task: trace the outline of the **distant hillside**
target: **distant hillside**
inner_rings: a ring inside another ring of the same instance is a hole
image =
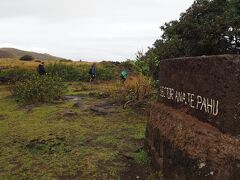
[[[14,55],[11,53],[7,51],[1,50],[0,48],[0,58],[14,58]]]
[[[34,52],[26,51],[21,50],[12,48],[0,48],[0,58],[19,58],[25,55],[30,55],[34,57],[35,59],[40,60],[59,60],[64,59],[59,57],[54,56],[44,53],[38,53]]]

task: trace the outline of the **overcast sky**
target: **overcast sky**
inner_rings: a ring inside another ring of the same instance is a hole
[[[156,39],[160,37],[161,33],[159,27],[170,20],[175,20],[179,18],[181,12],[184,12],[193,2],[193,0],[0,0],[0,47],[11,47],[40,52],[44,52],[61,57],[79,60],[79,59],[92,61],[101,60],[124,60],[128,58],[134,58],[137,50],[147,50],[147,47],[152,45]]]

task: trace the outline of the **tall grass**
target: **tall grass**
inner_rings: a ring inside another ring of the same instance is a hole
[[[124,84],[119,82],[114,85],[116,86],[109,88],[109,91],[113,98],[118,102],[123,104],[128,103],[141,103],[147,100],[149,100],[149,98],[153,93],[153,88],[151,79],[141,75],[136,75],[138,76],[133,76],[128,78],[125,82]]]
[[[45,63],[46,70],[48,75],[53,76],[57,76],[61,78],[65,81],[89,81],[89,68],[91,67],[92,63],[86,62],[74,62],[66,61],[68,62],[52,61],[44,61]],[[23,72],[31,72],[29,71],[36,73],[36,70],[39,64],[39,62],[35,62],[33,61],[29,62],[21,61],[13,59],[2,59],[4,60],[0,60],[0,79],[2,76],[2,78],[6,77],[8,79],[12,77],[19,77],[16,79],[21,79],[21,77],[25,77],[25,75],[22,76]],[[101,63],[96,63],[96,70],[97,75],[96,80],[104,81],[113,80],[117,79],[118,75],[118,73],[119,63],[107,62],[99,62]]]

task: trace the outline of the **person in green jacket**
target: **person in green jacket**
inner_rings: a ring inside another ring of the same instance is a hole
[[[124,67],[121,72],[121,75],[120,76],[123,83],[126,81],[128,74],[126,70],[125,69]]]

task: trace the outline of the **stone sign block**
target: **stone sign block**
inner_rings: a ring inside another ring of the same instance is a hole
[[[171,59],[161,61],[159,75],[159,102],[172,107],[183,110],[189,114],[197,118],[202,121],[210,123],[223,132],[235,135],[240,135],[240,56],[234,55],[221,55],[219,56],[207,56]]]

